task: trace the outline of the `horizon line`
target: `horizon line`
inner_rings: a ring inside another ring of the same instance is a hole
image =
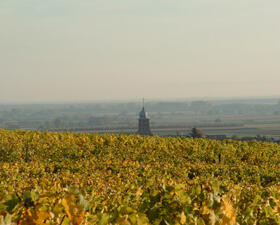
[[[106,99],[84,100],[59,100],[55,101],[55,100],[34,101],[8,101],[0,102],[0,105],[50,105],[71,104],[90,104],[111,103],[124,103],[137,102],[141,102],[143,98],[129,98],[125,99],[119,98],[121,99]],[[145,101],[148,100],[148,102],[155,101],[176,101],[183,102],[181,101],[203,100],[248,100],[252,99],[256,100],[267,99],[275,99],[280,98],[280,95],[269,95],[265,96],[261,95],[263,96],[245,96],[213,97],[208,97],[204,96],[198,97],[171,97],[161,98],[157,97],[145,98]]]

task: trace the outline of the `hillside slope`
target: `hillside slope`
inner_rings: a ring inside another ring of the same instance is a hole
[[[133,135],[107,135],[18,131],[0,130],[0,215],[8,224],[10,215],[14,224],[112,224],[280,224],[280,195],[278,183],[280,179],[280,145],[270,143],[225,141],[221,142],[213,140],[178,138],[145,137]]]

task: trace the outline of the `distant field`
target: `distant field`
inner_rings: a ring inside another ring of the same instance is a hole
[[[239,124],[225,125],[227,124],[218,124],[218,126],[214,126],[217,124],[210,123],[205,126],[201,123],[198,128],[203,130],[206,134],[211,135],[226,135],[229,137],[236,135],[240,137],[249,136],[254,136],[261,135],[270,136],[276,138],[280,138],[280,123],[263,123],[259,122],[255,124],[251,123],[240,126]],[[154,135],[162,136],[171,135],[186,135],[190,134],[192,126],[171,123],[164,126],[151,126],[152,131]],[[132,134],[137,132],[137,126],[135,125],[132,127],[117,127],[119,126],[111,127],[103,127],[83,129],[76,129],[71,131],[79,132],[100,133],[100,134],[109,133],[130,133]]]
[[[185,135],[189,133],[191,128],[195,126],[203,130],[206,134],[213,135],[224,135],[231,136],[236,135],[241,137],[246,136],[253,136],[260,135],[271,136],[276,138],[280,138],[280,115],[263,115],[261,116],[225,116],[220,118],[221,122],[219,123],[215,122],[215,117],[202,116],[195,118],[186,119],[185,121],[180,119],[179,121],[173,120],[166,124],[170,126],[169,128],[162,128],[160,129],[156,128],[153,130],[155,134],[160,135],[166,135],[170,134],[175,135],[179,133]]]
[[[200,128],[210,135],[224,135],[231,136],[236,135],[240,137],[262,135],[280,138],[280,106],[278,99],[265,99],[229,100],[221,101],[216,100],[212,102],[202,101],[197,105],[192,102],[183,101],[179,102],[146,102],[146,109],[149,114],[152,130],[155,135],[188,135],[192,127]],[[133,103],[126,103],[75,104],[39,105],[0,105],[0,127],[10,129],[15,129],[61,131],[86,132],[95,133],[133,133],[137,132],[138,114],[142,106],[135,102]]]
[[[210,126],[204,127],[199,125],[198,128],[204,131],[208,135],[226,135],[229,137],[236,135],[240,137],[248,136],[252,137],[254,136],[261,135],[270,136],[276,138],[280,138],[280,124],[249,124],[251,125],[237,126],[239,125],[233,126],[224,126],[220,127]],[[132,127],[121,127],[123,128],[117,127],[112,127],[108,128],[104,127],[97,128],[77,129],[73,130],[69,129],[69,131],[80,132],[97,133],[101,134],[112,133],[128,133],[132,134],[138,132],[136,127],[130,128]],[[177,127],[170,125],[170,127],[153,127],[151,128],[154,135],[162,136],[175,135],[189,135],[192,127]],[[68,131],[63,129],[61,130],[55,130],[58,131]]]

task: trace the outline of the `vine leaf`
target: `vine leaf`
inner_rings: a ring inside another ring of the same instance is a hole
[[[81,204],[77,203],[76,204],[77,199],[75,195],[71,194],[62,199],[62,205],[64,206],[66,214],[71,221],[73,225],[80,225],[83,221],[85,213],[83,208]]]
[[[18,224],[21,225],[37,225],[48,224],[50,223],[46,222],[49,217],[50,219],[50,213],[42,211],[37,211],[29,209],[27,209],[23,214],[23,218],[21,219],[20,220]]]

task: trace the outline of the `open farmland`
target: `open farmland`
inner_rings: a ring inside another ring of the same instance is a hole
[[[214,140],[179,138],[146,137],[133,135],[107,135],[0,130],[0,224],[19,224],[23,225],[44,224],[71,224],[75,225],[86,224],[239,224],[280,224],[280,146],[272,143],[225,141],[221,142]]]

